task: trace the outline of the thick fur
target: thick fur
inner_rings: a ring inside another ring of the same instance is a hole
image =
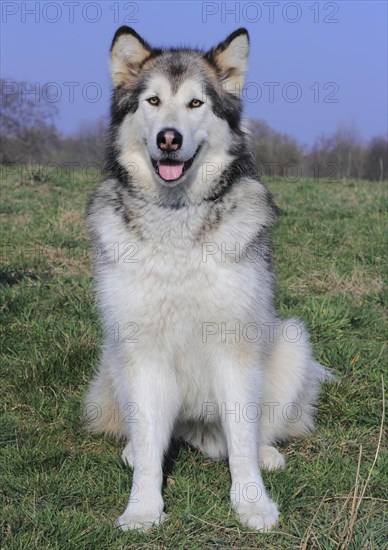
[[[268,233],[277,215],[268,190],[256,179],[249,134],[242,126],[239,94],[247,64],[249,41],[245,29],[239,29],[209,53],[184,49],[163,50],[151,48],[134,30],[123,27],[116,33],[110,53],[113,85],[112,120],[107,158],[107,177],[94,192],[88,208],[88,224],[96,251],[96,277],[97,293],[105,335],[99,367],[85,398],[85,415],[89,430],[126,440],[123,458],[134,469],[133,486],[128,506],[117,522],[124,529],[147,529],[165,518],[161,490],[163,457],[172,438],[181,438],[215,459],[228,457],[232,479],[231,501],[243,524],[264,531],[276,525],[279,512],[263,486],[259,465],[269,468],[282,467],[285,461],[274,446],[276,442],[305,434],[314,428],[314,408],[322,380],[329,375],[313,358],[306,329],[298,320],[279,321],[274,306],[274,278]],[[183,137],[182,147],[168,157],[188,166],[178,181],[164,181],[154,167],[167,157],[157,146],[157,134],[165,128],[177,129]],[[188,107],[194,98],[202,102],[198,108]],[[246,489],[254,487],[256,496],[247,496]],[[158,106],[148,102],[157,96]]]

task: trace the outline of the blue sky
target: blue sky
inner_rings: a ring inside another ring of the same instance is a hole
[[[61,2],[11,1],[3,0],[1,4],[2,37],[1,42],[1,74],[11,80],[27,80],[42,88],[47,81],[52,83],[50,91],[58,96],[59,127],[66,133],[74,131],[108,112],[110,92],[108,53],[112,37],[116,29],[123,24],[134,27],[150,44],[170,46],[186,45],[208,48],[216,44],[237,28],[243,26],[251,33],[251,47],[250,64],[245,92],[245,112],[250,117],[265,120],[272,127],[297,138],[300,143],[310,145],[320,134],[330,134],[343,122],[354,125],[364,139],[387,134],[387,1],[344,0],[335,2],[306,0],[297,2],[279,1],[217,2],[185,1],[95,2],[70,0]]]

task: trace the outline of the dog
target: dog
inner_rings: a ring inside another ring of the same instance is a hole
[[[133,470],[133,484],[127,507],[116,523],[124,530],[152,528],[166,519],[162,494],[163,460],[172,439],[183,440],[214,459],[228,458],[231,477],[230,501],[242,524],[262,532],[276,526],[280,512],[265,490],[260,468],[281,468],[286,463],[274,444],[310,432],[314,426],[314,411],[322,381],[330,376],[329,371],[314,360],[306,329],[298,319],[280,320],[275,310],[274,274],[269,233],[276,219],[276,209],[269,192],[257,177],[249,132],[242,121],[241,93],[249,55],[249,37],[246,29],[238,29],[210,51],[153,48],[131,28],[120,27],[112,40],[110,64],[113,87],[110,131],[107,145],[106,178],[94,191],[87,209],[87,223],[96,252],[95,265],[96,290],[104,334],[100,364],[86,394],[84,414],[89,430],[126,440],[123,459]]]

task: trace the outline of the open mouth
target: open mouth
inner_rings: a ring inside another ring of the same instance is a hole
[[[194,154],[191,158],[186,161],[180,161],[168,158],[164,159],[158,161],[151,158],[152,163],[155,170],[158,175],[165,181],[170,182],[179,180],[191,166],[201,147],[200,145]]]

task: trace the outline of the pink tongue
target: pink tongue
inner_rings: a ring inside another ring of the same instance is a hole
[[[161,177],[165,180],[173,180],[177,179],[182,175],[184,163],[181,162],[174,164],[159,162],[159,173]]]

